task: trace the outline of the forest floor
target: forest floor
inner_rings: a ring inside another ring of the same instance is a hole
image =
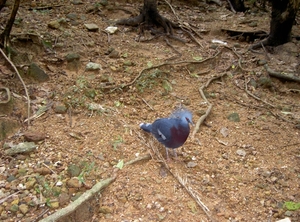
[[[184,28],[174,29],[175,39],[168,36],[154,37],[148,30],[140,37],[138,27],[117,26],[118,30],[113,35],[103,31],[109,26],[113,26],[116,20],[138,14],[144,1],[108,1],[108,5],[103,6],[95,1],[22,1],[12,32],[12,47],[17,51],[12,58],[15,64],[21,72],[31,99],[31,116],[36,114],[27,126],[27,103],[23,87],[9,63],[1,55],[0,68],[0,87],[8,87],[12,93],[13,104],[1,106],[0,121],[16,121],[18,127],[1,142],[1,147],[32,140],[39,148],[29,153],[9,155],[5,147],[0,150],[0,221],[38,221],[67,206],[102,180],[113,177],[113,182],[68,216],[62,217],[59,221],[127,221],[275,221],[287,217],[294,221],[300,221],[299,203],[300,202],[300,84],[269,77],[265,64],[271,69],[281,73],[293,73],[299,77],[300,69],[300,43],[296,40],[275,48],[260,49],[256,52],[248,51],[249,46],[253,43],[247,33],[262,31],[269,33],[270,7],[266,11],[253,7],[246,13],[233,13],[224,6],[199,2],[195,5],[178,1],[172,1],[173,10],[162,0],[158,7],[160,14],[175,22],[179,19]],[[139,129],[140,122],[151,122],[160,117],[167,117],[181,103],[193,113],[194,124],[212,106],[210,113],[197,131],[196,125],[191,127],[191,135],[183,146],[177,149],[178,157],[165,162],[165,149],[149,135]],[[49,76],[49,81],[35,82],[26,75],[26,70],[33,61]],[[3,27],[10,10],[6,7],[1,11],[0,22]],[[102,66],[92,72],[85,67],[90,61]],[[88,30],[84,24],[96,24],[100,30],[93,32]],[[299,24],[293,27],[293,35],[300,36]],[[240,31],[239,36],[232,37],[227,30]],[[202,87],[206,101],[198,91]],[[138,158],[142,160],[126,165],[130,161]],[[189,27],[194,39],[185,31]],[[196,202],[197,197],[202,203]]]

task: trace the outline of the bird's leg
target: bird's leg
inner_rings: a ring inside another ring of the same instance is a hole
[[[177,158],[177,154],[176,149],[173,149],[173,154],[175,157],[176,160]]]
[[[169,160],[168,149],[169,148],[165,147],[166,151],[167,160]]]

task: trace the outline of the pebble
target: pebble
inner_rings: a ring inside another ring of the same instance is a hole
[[[95,32],[99,30],[99,29],[98,25],[94,24],[84,24],[84,26],[89,30],[87,31]]]
[[[82,187],[82,182],[76,177],[75,177],[71,178],[71,179],[67,181],[67,186],[73,188],[78,188]]]
[[[239,149],[236,151],[237,155],[245,157],[243,156],[246,156],[246,153],[243,149]]]
[[[19,209],[22,213],[23,214],[25,215],[28,211],[29,208],[28,205],[24,204],[21,204],[19,207]]]
[[[193,168],[198,165],[196,164],[198,163],[196,163],[192,161],[191,161],[187,163],[187,167],[189,168]]]

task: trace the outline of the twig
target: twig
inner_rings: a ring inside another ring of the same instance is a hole
[[[210,220],[210,221],[214,222],[214,220],[211,215],[210,212],[209,208],[202,202],[200,198],[198,193],[193,190],[192,187],[188,186],[187,187],[188,180],[181,177],[180,177],[178,173],[175,175],[171,172],[172,174],[183,187],[184,187],[188,194],[192,197],[205,213]]]
[[[2,49],[0,47],[0,51],[1,53],[7,61],[8,61],[15,71],[22,84],[25,91],[25,92],[27,99],[27,111],[28,127],[30,124],[30,120],[29,122],[30,114],[30,99],[27,88],[24,82],[17,69],[10,59],[6,56]]]
[[[152,110],[154,111],[153,107],[143,98],[141,98],[144,103]]]
[[[130,165],[140,161],[146,160],[150,160],[151,159],[151,155],[150,154],[146,154],[146,155],[141,156],[129,161],[124,164],[124,166]]]
[[[99,182],[96,184],[89,190],[84,193],[77,199],[66,207],[59,210],[53,214],[39,221],[42,222],[50,222],[57,221],[70,214],[76,210],[82,203],[88,200],[103,189],[113,182],[116,178],[115,176],[110,178],[109,178]]]
[[[4,203],[4,202],[13,196],[19,193],[21,191],[18,191],[10,195],[8,195],[8,196],[3,198],[3,199],[0,200],[0,204]]]
[[[167,45],[171,47],[178,55],[176,56],[171,56],[173,57],[166,59],[168,60],[172,60],[178,58],[180,58],[182,55],[182,53],[181,53],[176,49],[175,48],[168,40],[166,37],[164,39]]]
[[[33,222],[35,222],[39,221],[42,216],[43,218],[43,215],[47,213],[47,211],[48,213],[50,209],[48,208],[46,209],[42,212],[42,213],[37,216]]]
[[[273,108],[275,108],[275,106],[261,99],[253,94],[249,91],[248,90],[248,86],[247,86],[250,81],[250,79],[247,81],[245,81],[245,89],[246,93],[257,100],[262,102],[272,107]]]
[[[42,161],[42,165],[43,165],[50,170],[53,174],[58,174],[54,171],[48,166],[44,163]]]
[[[268,61],[269,59],[270,61],[270,58],[263,43],[262,42],[260,43],[264,51],[265,55]]]
[[[168,4],[172,11],[178,21],[179,21],[179,18],[176,13],[174,9],[170,3],[166,0],[164,1]]]

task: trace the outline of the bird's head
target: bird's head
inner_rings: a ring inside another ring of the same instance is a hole
[[[182,108],[179,109],[172,113],[171,117],[175,118],[179,118],[184,121],[188,121],[186,122],[192,125],[194,125],[192,119],[192,114],[189,110]]]

